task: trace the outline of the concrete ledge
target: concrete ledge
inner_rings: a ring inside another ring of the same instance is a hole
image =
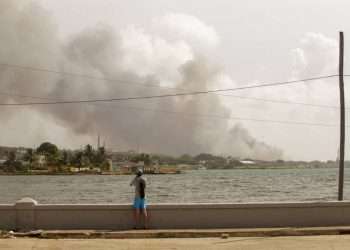
[[[44,205],[40,204],[35,207],[35,209],[39,211],[40,210],[78,210],[80,211],[85,210],[83,211],[92,210],[130,210],[131,206],[130,204],[97,204],[99,205],[93,204],[60,204]]]
[[[185,209],[233,209],[242,208],[246,209],[253,208],[251,209],[262,208],[313,208],[342,207],[350,207],[350,202],[340,202],[314,202],[286,203],[244,203],[240,204],[226,203],[197,203],[175,204],[149,204],[148,207],[149,210],[162,210]],[[96,210],[94,209],[103,210],[130,210],[131,204],[67,204],[39,204],[35,206],[35,210],[58,210],[56,209],[65,210]],[[13,206],[7,205],[6,209]],[[0,208],[4,205],[0,205]]]
[[[149,225],[151,229],[209,229],[232,228],[269,228],[274,227],[278,228],[350,226],[350,202],[301,202],[299,203],[256,203],[234,204],[153,204],[148,206],[149,218]],[[12,205],[0,205],[0,230],[23,230],[28,231],[37,229],[48,230],[126,230],[133,228],[132,209],[131,204],[52,204],[47,205],[41,204],[30,198],[24,198]]]
[[[13,205],[7,204],[3,205],[0,205],[0,210],[12,210],[13,209]]]

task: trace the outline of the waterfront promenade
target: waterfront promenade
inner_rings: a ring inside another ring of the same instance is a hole
[[[313,249],[322,250],[344,250],[350,249],[350,235],[325,235],[321,236],[299,236],[277,237],[247,237],[245,238],[237,237],[225,239],[217,238],[202,238],[170,239],[60,239],[56,240],[52,239],[35,239],[31,238],[15,239],[0,239],[0,250],[66,250],[70,249],[89,250],[127,250],[139,249],[146,250],[150,249],[155,250],[162,250],[166,249],[179,250],[200,250],[204,249],[209,250],[233,250],[237,249],[242,250],[307,250]]]
[[[350,226],[350,202],[300,202],[298,203],[257,203],[235,204],[150,204],[148,208],[150,218],[149,229],[205,229],[240,228],[315,227]],[[132,212],[132,205],[126,204],[41,204],[30,198],[24,198],[13,204],[0,204],[0,230],[7,230],[28,231],[40,229],[45,230],[128,230],[133,229]]]

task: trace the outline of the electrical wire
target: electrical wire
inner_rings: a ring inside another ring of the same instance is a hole
[[[214,114],[189,113],[185,112],[179,112],[171,110],[157,109],[151,109],[142,107],[138,107],[128,106],[127,106],[120,105],[116,106],[124,109],[138,110],[154,112],[160,113],[164,113],[170,115],[180,115],[192,117],[208,118],[213,119],[235,120],[247,121],[258,122],[274,123],[279,124],[300,125],[310,126],[329,127],[334,127],[339,126],[338,124],[316,123],[305,122],[299,121],[295,121],[275,120],[265,119],[247,118],[235,116],[226,116]]]
[[[51,102],[38,102],[16,103],[0,103],[0,106],[17,106],[40,105],[69,104],[87,103],[108,102],[147,99],[183,96],[207,94],[222,92],[235,91],[247,89],[266,87],[277,86],[305,82],[334,77],[339,75],[333,74],[335,75],[329,75],[282,82],[266,83],[245,86],[241,87],[225,89],[220,89],[204,91],[195,91],[191,92],[149,96],[133,97],[109,98],[103,99],[81,100],[68,100],[68,101],[50,98],[16,94],[4,92],[0,92],[0,95],[13,96],[25,98],[32,98],[44,100],[56,100]],[[336,126],[335,124],[313,123],[294,121],[269,120],[263,119],[258,119],[216,115],[208,114],[201,114],[187,113],[165,110],[141,108],[137,107],[123,106],[122,108],[160,112],[170,114],[179,114],[187,116],[194,116],[207,118],[250,121],[261,122],[277,123],[299,125],[313,126],[332,127]],[[92,76],[57,71],[23,66],[4,64],[0,62],[0,66],[15,67],[27,70],[31,70],[45,72],[68,75],[70,76],[81,77],[98,80],[113,81],[118,81],[130,84],[130,83],[142,85],[149,87],[161,87],[163,86],[137,83],[128,81],[96,77]],[[333,106],[314,104],[264,99],[262,98],[248,97],[229,95],[222,95],[242,99],[249,99],[259,101],[301,105],[328,108],[338,108],[340,107]],[[180,89],[178,88],[168,88],[171,89]],[[344,76],[350,76],[349,74]]]
[[[75,100],[56,101],[50,102],[36,102],[14,103],[0,103],[0,106],[20,106],[41,105],[46,105],[69,104],[89,103],[108,102],[124,101],[133,100],[140,100],[155,99],[172,97],[187,96],[201,95],[213,93],[224,92],[229,92],[243,90],[260,88],[280,86],[293,84],[298,83],[302,83],[310,81],[313,81],[321,79],[332,78],[338,75],[327,75],[325,76],[321,76],[308,78],[297,80],[286,81],[269,83],[265,83],[249,85],[234,88],[220,89],[202,91],[198,91],[179,93],[146,96],[126,97],[113,98],[99,99]]]
[[[21,69],[26,70],[41,72],[58,74],[71,76],[72,77],[79,77],[96,80],[110,81],[125,84],[133,84],[145,87],[157,88],[161,88],[175,90],[189,91],[188,89],[172,87],[162,86],[154,84],[149,84],[132,81],[123,80],[119,79],[114,79],[94,76],[82,74],[67,72],[60,71],[42,68],[26,66],[4,63],[0,63],[0,66],[13,68],[17,68]],[[264,102],[277,103],[298,105],[322,108],[339,109],[339,107],[335,106],[316,104],[305,103],[299,102],[294,102],[282,100],[274,100],[262,98],[250,97],[233,95],[213,93],[208,94],[213,94],[221,96],[229,97],[233,98],[251,100]],[[40,97],[36,97],[24,95],[20,95],[3,92],[0,92],[0,95],[7,96],[12,96],[28,98],[47,100],[50,100],[50,98]],[[332,77],[337,75],[329,75]],[[349,74],[344,76],[350,76]]]
[[[113,82],[117,82],[121,84],[130,84],[143,86],[148,87],[152,87],[159,88],[160,86],[156,84],[141,83],[139,82],[134,81],[130,81],[123,79],[116,79],[101,77],[82,74],[77,73],[60,71],[42,68],[41,68],[26,66],[11,64],[4,63],[0,63],[0,66],[12,68],[17,68],[25,70],[40,72],[57,74],[60,75],[66,75],[72,77],[84,78],[93,80],[106,81]],[[173,89],[171,88],[169,87],[169,89]]]

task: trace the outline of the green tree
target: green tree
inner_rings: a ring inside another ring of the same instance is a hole
[[[16,153],[14,151],[10,151],[7,156],[7,161],[11,163],[15,162],[16,160]]]
[[[72,160],[72,156],[71,152],[70,152],[67,150],[63,150],[61,156],[61,161],[62,165],[70,165],[70,164]]]
[[[105,156],[106,155],[105,148],[104,147],[100,147],[98,150],[98,154],[102,156]]]
[[[142,153],[137,155],[130,160],[133,162],[138,162],[143,161],[146,166],[150,165],[152,162],[150,155],[148,154],[146,154]]]
[[[33,149],[32,148],[28,148],[30,149],[27,149],[25,154],[24,156],[24,160],[29,162],[30,165],[32,165],[35,160],[35,153]]]
[[[15,172],[19,171],[22,172],[27,171],[26,167],[22,164],[22,162],[17,160],[16,158],[16,154],[14,151],[10,151],[7,156],[7,159],[5,163],[4,164],[4,170],[7,172]]]
[[[84,162],[85,161],[88,166],[89,164],[94,162],[95,154],[94,156],[94,151],[91,145],[89,144],[88,143],[85,147],[83,154],[84,158]]]
[[[179,163],[190,164],[194,164],[196,162],[191,155],[185,154],[184,154],[177,159]]]
[[[83,164],[83,153],[82,151],[78,151],[76,152],[75,152],[73,156],[72,163],[79,168],[79,172]]]
[[[36,153],[47,155],[54,155],[58,154],[58,149],[56,145],[49,142],[45,142],[43,143],[38,147],[36,151],[38,152]]]
[[[101,167],[106,161],[107,157],[106,154],[105,149],[104,147],[100,147],[97,152],[95,158],[94,163],[99,166]]]
[[[16,168],[15,170],[16,155],[14,151],[11,151],[7,153],[7,159],[4,163],[3,166],[4,164],[4,171],[9,172],[15,172]]]
[[[59,163],[59,151],[56,145],[49,142],[44,142],[38,147],[36,151],[38,154],[42,154],[45,155],[46,159],[48,165],[57,165],[55,164]]]

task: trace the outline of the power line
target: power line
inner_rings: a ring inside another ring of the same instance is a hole
[[[0,92],[0,95],[3,96],[19,97],[24,98],[38,99],[45,100],[58,100],[58,99],[43,97],[33,96],[18,94],[6,92]]]
[[[334,77],[338,75],[329,75],[327,76],[323,76],[290,81],[271,83],[261,84],[228,89],[223,89],[204,91],[196,91],[188,93],[180,93],[163,95],[139,97],[114,98],[108,99],[81,100],[75,101],[65,101],[45,102],[39,103],[40,102],[4,104],[0,104],[2,106],[13,106],[55,104],[89,103],[119,101],[141,99],[148,99],[179,96],[192,95],[207,94],[228,91],[233,91],[254,88],[283,85],[302,82]],[[237,117],[206,114],[192,114],[173,111],[165,110],[151,109],[135,107],[124,107],[122,108],[144,110],[156,112],[160,112],[170,114],[179,114],[187,116],[195,116],[205,118],[207,118],[237,120],[260,122],[264,122],[284,124],[300,125],[313,126],[332,127],[337,125],[318,123],[312,123],[293,121],[268,120]],[[243,99],[250,99],[260,101],[274,102],[279,103],[294,104],[310,106],[332,108],[339,108],[331,106],[303,103],[296,103],[285,101],[272,100],[260,98],[226,95],[222,95]],[[53,100],[52,98],[40,97],[36,97],[25,95],[15,94],[0,92],[0,95],[9,95],[27,98],[34,98],[44,100]],[[72,76],[83,77],[93,79],[112,81],[112,79],[100,78],[77,74],[63,72],[64,75],[65,74]],[[62,72],[21,66],[15,66],[23,69],[41,71],[59,74],[61,74]],[[149,86],[162,87],[158,85],[146,85]]]
[[[232,116],[225,116],[214,114],[205,114],[191,113],[179,112],[171,110],[156,109],[152,109],[143,107],[136,107],[132,106],[118,105],[117,107],[125,109],[134,110],[150,111],[151,112],[164,113],[170,115],[181,115],[193,117],[197,117],[209,119],[213,119],[236,120],[249,121],[258,122],[277,123],[281,124],[302,125],[309,126],[332,127],[338,126],[335,124],[317,123],[313,123],[294,121],[269,120],[263,119],[244,118],[240,117]],[[15,96],[30,98],[38,98],[46,100],[58,100],[56,99],[40,97],[36,97],[24,95],[17,95]],[[1,92],[0,95],[2,94]]]
[[[157,109],[150,109],[142,107],[123,106],[119,105],[118,107],[122,107],[124,109],[140,110],[147,111],[164,113],[172,115],[172,114],[179,115],[177,114],[192,117],[210,118],[214,119],[235,120],[247,121],[258,122],[274,123],[279,124],[300,125],[309,126],[330,127],[334,127],[338,126],[337,124],[317,123],[313,123],[297,121],[272,120],[268,119],[262,119],[248,118],[233,116],[225,116],[213,114],[188,113],[184,112],[179,112],[171,110]]]
[[[49,102],[37,102],[15,103],[0,103],[0,106],[18,106],[41,105],[45,105],[68,104],[88,103],[107,102],[123,101],[134,100],[138,100],[155,99],[171,97],[186,96],[200,95],[214,93],[234,91],[259,88],[279,86],[288,85],[297,83],[301,83],[309,81],[313,81],[321,79],[332,78],[338,75],[327,75],[325,76],[314,77],[297,80],[279,82],[267,83],[256,84],[239,87],[234,88],[222,89],[211,90],[201,91],[196,91],[183,93],[179,93],[159,95],[144,96],[128,97],[112,98],[100,99],[76,100],[59,101]]]
[[[72,77],[84,78],[93,80],[106,81],[113,82],[117,82],[121,84],[129,84],[138,85],[142,86],[149,87],[159,88],[160,86],[156,84],[141,83],[139,82],[131,81],[123,79],[115,79],[102,77],[94,76],[83,74],[68,72],[53,70],[49,69],[41,68],[26,66],[3,63],[0,63],[0,67],[1,66],[12,68],[17,68],[25,70],[40,72],[57,74],[60,75],[66,75]],[[168,88],[170,89],[174,89],[170,87]]]
[[[295,102],[283,100],[278,100],[268,99],[255,97],[251,97],[232,95],[225,95],[221,94],[220,96],[225,96],[246,100],[250,100],[262,102],[276,103],[285,104],[297,105],[314,107],[319,108],[335,109],[339,109],[339,106],[326,105],[320,104],[307,103],[299,102]],[[0,96],[6,96],[17,97],[34,99],[47,100],[61,100],[63,99],[55,98],[51,98],[43,97],[28,95],[19,94],[6,92],[0,92]]]
[[[114,79],[75,73],[70,72],[66,72],[48,69],[35,67],[26,66],[4,63],[0,63],[0,66],[23,69],[23,70],[27,70],[41,72],[58,74],[71,76],[72,77],[80,77],[89,79],[106,81],[117,82],[123,84],[133,84],[145,87],[157,88],[161,88],[174,90],[178,90],[189,91],[188,89],[172,87],[162,86],[155,84],[151,84],[143,83],[132,81],[118,79]],[[312,104],[299,102],[295,102],[280,100],[275,100],[260,98],[241,96],[223,94],[213,93],[208,93],[211,94],[240,99],[254,100],[256,101],[276,103],[289,104],[306,106],[324,108],[338,109],[339,107],[335,106],[316,104]],[[0,92],[0,95],[13,96],[37,99],[50,100],[50,98],[40,97],[36,97],[25,95],[20,95],[2,92]],[[329,77],[337,76],[339,75],[329,75]],[[350,76],[350,75],[343,75],[346,76]]]
[[[295,102],[283,100],[277,100],[269,99],[254,97],[250,97],[231,95],[220,95],[223,96],[228,96],[240,99],[256,100],[257,101],[275,103],[287,104],[298,105],[307,106],[321,108],[335,109],[339,109],[339,106],[326,105],[320,104],[307,103],[301,102]]]
[[[265,119],[261,119],[245,118],[233,116],[225,116],[214,114],[206,114],[179,112],[171,110],[156,109],[152,109],[143,107],[136,107],[132,106],[118,105],[117,107],[125,109],[134,110],[138,110],[154,112],[163,113],[170,115],[174,114],[177,115],[183,115],[185,116],[196,117],[213,119],[236,120],[259,122],[275,123],[284,124],[299,125],[312,126],[331,127],[338,126],[335,124],[317,123],[313,123],[294,121],[269,120]],[[56,99],[40,97],[37,97],[22,95],[15,95],[21,97],[34,98],[38,98],[48,100],[58,100]]]

